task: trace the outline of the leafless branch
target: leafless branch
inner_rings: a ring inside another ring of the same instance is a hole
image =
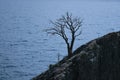
[[[55,21],[49,21],[52,23],[53,27],[49,29],[48,29],[45,31],[49,34],[56,35],[54,34],[61,36],[63,38],[67,45],[68,52],[68,56],[72,54],[72,50],[73,48],[74,42],[77,36],[81,35],[82,30],[81,32],[80,30],[81,25],[82,27],[82,20],[81,19],[77,17],[73,17],[72,14],[71,14],[67,12],[66,15],[64,15],[60,18]],[[70,31],[71,36],[71,40],[69,42],[66,30]],[[79,30],[80,32],[78,32]]]

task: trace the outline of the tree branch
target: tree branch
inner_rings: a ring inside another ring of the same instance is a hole
[[[79,20],[81,19],[77,17],[73,17],[72,14],[69,14],[68,11],[64,17],[64,15],[60,18],[55,21],[56,22],[50,21],[52,23],[53,27],[49,29],[46,30],[46,31],[48,34],[57,35],[61,36],[65,42],[67,46],[68,50],[68,51],[69,56],[72,51],[75,40],[77,36],[81,35],[82,31],[80,31],[77,35],[77,33],[80,29],[80,28],[82,25],[82,20]],[[68,36],[66,31],[70,31],[71,35],[71,40],[68,40]]]

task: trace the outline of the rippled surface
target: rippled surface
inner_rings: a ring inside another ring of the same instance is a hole
[[[75,46],[75,48],[79,47],[80,45],[85,43],[93,39],[103,35],[109,32],[117,31],[120,30],[120,3],[118,2],[91,2],[71,1],[53,1],[29,0],[0,0],[0,80],[28,80],[42,72],[48,69],[49,64],[52,64],[57,62],[57,54],[60,53],[62,59],[63,56],[67,55],[64,42],[61,38],[52,36],[48,36],[43,30],[52,25],[49,24],[49,20],[53,20],[59,17],[63,14],[68,11],[73,13],[73,15],[80,16],[84,21],[82,29],[83,31],[82,35],[77,39]]]

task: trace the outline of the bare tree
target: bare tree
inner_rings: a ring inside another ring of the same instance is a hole
[[[73,52],[73,47],[76,37],[78,37],[81,33],[81,29],[80,28],[82,25],[82,20],[78,17],[73,17],[72,14],[71,14],[67,12],[65,15],[61,16],[61,18],[60,18],[55,21],[51,21],[51,22],[53,25],[53,27],[49,29],[46,29],[46,31],[48,34],[57,35],[61,36],[65,42],[67,46],[68,56],[69,57],[71,57]]]

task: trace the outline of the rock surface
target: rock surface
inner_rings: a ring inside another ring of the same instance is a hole
[[[50,65],[50,69],[45,72],[41,74],[34,78],[32,79],[35,80],[120,80],[120,32],[114,32],[106,35],[97,39],[93,40],[86,44],[80,47],[74,51],[74,55],[70,58],[69,59],[66,57],[62,60],[56,64],[54,65]]]

